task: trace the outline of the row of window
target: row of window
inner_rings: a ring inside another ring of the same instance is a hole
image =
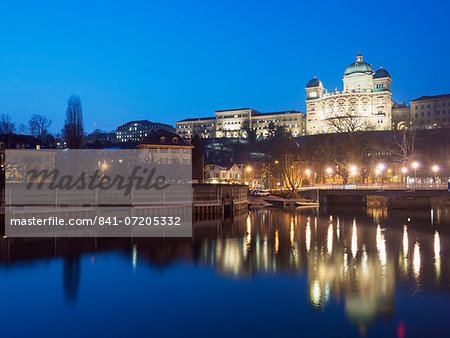
[[[446,102],[442,103],[442,106],[444,107],[446,106]],[[422,105],[421,104],[420,109],[424,109],[424,105]],[[415,108],[415,110],[419,109],[418,107],[420,106],[416,105]],[[438,103],[437,102],[436,107],[440,107],[440,104]],[[430,104],[427,104],[427,108],[430,108]],[[450,102],[448,102],[448,106],[450,106]]]

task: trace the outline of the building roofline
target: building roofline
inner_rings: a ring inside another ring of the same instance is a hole
[[[413,102],[418,101],[422,101],[436,99],[441,99],[450,98],[450,94],[441,94],[443,95],[438,95],[422,96],[416,99],[410,101]]]
[[[181,122],[199,121],[206,120],[214,120],[217,118],[215,117],[205,117],[201,118],[187,118],[176,122],[176,123]]]
[[[229,109],[219,110],[215,110],[215,112],[219,112],[234,111],[244,110],[248,110],[257,111],[251,108],[237,108],[235,109]]]

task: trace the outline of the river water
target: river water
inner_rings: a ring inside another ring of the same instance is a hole
[[[313,209],[284,210],[258,210],[232,219],[195,221],[192,238],[164,239],[0,239],[0,283],[2,287],[1,310],[3,336],[193,336],[370,336],[425,337],[450,336],[450,208],[410,211],[388,211],[384,209]]]

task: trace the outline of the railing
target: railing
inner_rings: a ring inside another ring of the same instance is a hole
[[[374,190],[448,190],[448,183],[447,182],[443,183],[416,183],[418,184],[410,183],[389,183],[367,184],[355,184],[351,183],[347,184],[319,184],[307,187],[302,187],[298,190],[323,189],[328,189],[333,190],[337,189],[348,190],[362,190],[367,189]]]

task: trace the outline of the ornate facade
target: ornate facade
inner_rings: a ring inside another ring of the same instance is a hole
[[[306,107],[307,113],[306,130],[307,134],[332,133],[342,131],[371,130],[391,130],[391,112],[392,108],[391,93],[391,78],[389,72],[382,68],[374,72],[371,65],[363,61],[363,56],[358,53],[356,61],[348,66],[344,73],[343,82],[344,88],[340,91],[328,92],[323,86],[321,81],[315,77],[309,81],[306,87]]]

